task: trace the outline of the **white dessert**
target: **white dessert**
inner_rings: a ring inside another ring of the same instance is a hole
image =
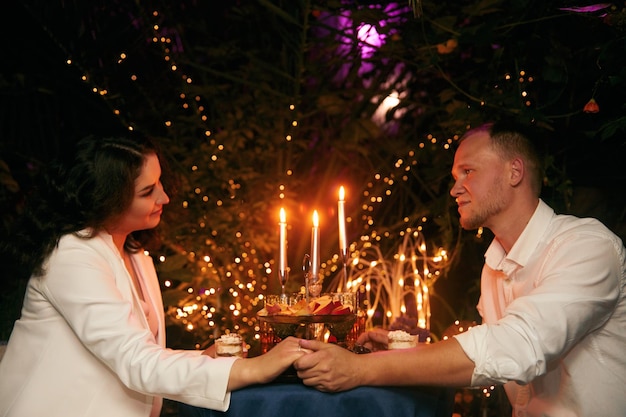
[[[216,355],[220,357],[227,357],[234,356],[243,357],[243,348],[242,344],[243,342],[241,338],[238,334],[226,334],[228,335],[223,335],[218,339],[216,339]]]
[[[412,348],[416,347],[417,341],[417,337],[412,335],[405,331],[397,330],[388,332],[388,350],[399,349],[405,349]]]

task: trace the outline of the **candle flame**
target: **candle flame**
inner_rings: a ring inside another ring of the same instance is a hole
[[[286,213],[284,208],[281,208],[280,211],[280,221],[281,223],[285,223],[286,221]]]
[[[343,186],[342,185],[339,189],[339,199],[340,201],[344,201],[345,197],[345,191]]]
[[[317,210],[314,210],[312,219],[314,228],[319,226],[319,216]]]

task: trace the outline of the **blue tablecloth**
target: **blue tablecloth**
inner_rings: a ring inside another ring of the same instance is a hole
[[[269,385],[254,386],[239,390],[232,393],[230,408],[226,413],[180,404],[179,409],[180,417],[215,417],[219,416],[238,417],[328,417],[338,416],[345,417],[451,417],[452,411],[454,390],[426,387],[405,388],[393,387],[361,387],[341,393],[323,393],[300,383],[274,383]]]

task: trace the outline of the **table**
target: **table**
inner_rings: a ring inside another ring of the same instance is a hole
[[[454,390],[442,388],[426,387],[359,387],[349,391],[338,393],[324,393],[297,382],[293,383],[275,383],[248,387],[232,393],[230,406],[228,412],[221,412],[179,404],[179,417],[216,417],[220,416],[233,417],[331,417],[335,416],[348,417],[450,417],[452,413]]]

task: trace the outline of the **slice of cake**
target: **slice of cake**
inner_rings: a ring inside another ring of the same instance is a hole
[[[405,331],[401,330],[397,330],[388,332],[388,350],[399,349],[405,349],[412,348],[416,347],[417,341],[417,337],[412,335]]]
[[[226,334],[228,335],[223,335],[215,341],[216,347],[216,355],[219,357],[227,357],[234,356],[243,357],[243,341],[240,335],[236,334]]]

